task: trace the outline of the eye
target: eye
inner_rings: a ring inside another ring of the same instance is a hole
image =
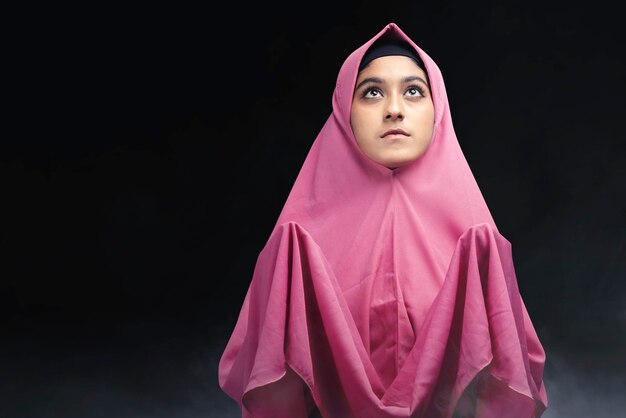
[[[374,88],[369,88],[363,91],[362,96],[364,98],[375,98],[380,97],[381,94],[382,96],[382,91],[381,93],[380,89],[373,87]]]
[[[425,95],[425,91],[422,86],[416,85],[414,85],[407,88],[407,93],[411,96],[417,97],[421,96],[424,97]]]

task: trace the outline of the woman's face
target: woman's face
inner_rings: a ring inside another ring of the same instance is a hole
[[[357,142],[364,154],[372,160],[391,169],[405,165],[417,159],[425,153],[431,141],[434,123],[434,107],[424,71],[409,57],[395,55],[382,57],[372,60],[358,75],[351,108],[351,126]]]

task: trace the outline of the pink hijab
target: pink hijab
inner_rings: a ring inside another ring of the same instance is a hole
[[[442,73],[433,60],[394,23],[390,23],[347,57],[340,70],[333,94],[332,112],[312,145],[266,245],[260,253],[238,320],[220,361],[219,382],[222,389],[240,405],[243,417],[306,418],[316,408],[326,418],[451,417],[454,409],[471,411],[479,418],[539,417],[548,405],[542,378],[545,355],[520,295],[513,265],[511,245],[499,232],[455,135]],[[413,46],[425,63],[436,113],[433,139],[426,153],[413,163],[391,170],[370,160],[359,148],[350,127],[350,108],[360,60],[372,43],[380,37],[403,39]]]

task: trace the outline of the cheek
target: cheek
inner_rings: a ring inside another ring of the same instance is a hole
[[[418,114],[415,120],[415,127],[416,131],[424,132],[424,135],[432,135],[434,128],[434,112],[431,108],[425,111]]]
[[[371,128],[372,117],[366,112],[362,110],[356,110],[351,113],[351,124],[353,132],[357,140],[366,136]]]

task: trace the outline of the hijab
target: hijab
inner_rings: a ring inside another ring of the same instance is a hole
[[[328,259],[343,289],[359,294],[362,281],[381,268],[393,269],[405,291],[413,296],[405,302],[408,315],[411,319],[413,332],[418,331],[428,308],[441,286],[455,246],[460,236],[472,226],[486,222],[496,232],[497,227],[456,137],[441,71],[431,58],[394,24],[390,23],[372,39],[351,53],[340,68],[332,98],[332,112],[313,143],[274,227],[274,231],[287,223],[293,222],[309,233]],[[430,79],[435,115],[433,137],[425,154],[412,163],[392,170],[372,161],[360,149],[350,127],[350,109],[361,58],[373,43],[382,39],[402,40],[411,45],[421,56]],[[394,266],[383,267],[379,264],[386,251],[393,252]],[[357,297],[359,308],[362,298]]]
[[[540,413],[548,404],[542,382],[544,354],[517,288],[510,242],[501,235],[459,144],[454,128],[442,73],[434,61],[394,23],[390,23],[355,50],[342,63],[332,96],[332,111],[315,138],[259,258],[234,330],[219,364],[220,386],[241,405],[244,416],[305,417],[316,406],[325,417],[445,417],[482,370],[489,377],[480,388],[501,387],[500,404],[488,406],[494,417],[507,417],[503,410],[517,404],[518,418]],[[351,101],[360,66],[382,51],[370,48],[383,42],[409,45],[427,70],[435,113],[433,136],[427,152],[412,162],[392,170],[369,159],[358,147],[350,125]],[[498,330],[499,340],[494,340],[493,331]]]

